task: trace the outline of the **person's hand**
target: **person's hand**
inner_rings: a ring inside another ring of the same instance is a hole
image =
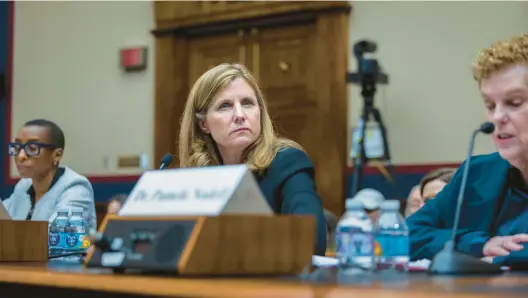
[[[497,236],[492,238],[487,241],[483,249],[484,256],[488,256],[492,257],[499,256],[505,256],[509,255],[511,251],[518,251],[523,249],[525,247],[520,243],[524,242],[528,242],[528,234],[517,234],[512,236]]]

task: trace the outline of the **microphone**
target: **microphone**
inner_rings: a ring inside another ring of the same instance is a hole
[[[483,123],[478,131],[480,131],[486,134],[489,134],[493,132],[495,127],[493,123],[489,122],[484,122],[486,123]]]
[[[168,153],[164,155],[161,160],[161,164],[159,170],[162,170],[169,166],[173,161],[173,155],[169,153]]]
[[[494,132],[494,127],[493,123],[485,122],[477,129],[472,133],[469,145],[467,158],[465,162],[463,174],[458,196],[454,223],[450,240],[446,244],[444,248],[434,257],[429,268],[429,273],[434,274],[446,274],[450,275],[461,274],[482,274],[503,273],[499,265],[488,263],[470,255],[455,251],[456,245],[456,236],[458,228],[461,210],[463,204],[468,174],[476,136],[481,132],[487,134]]]

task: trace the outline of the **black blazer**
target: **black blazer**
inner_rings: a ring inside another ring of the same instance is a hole
[[[317,196],[314,179],[314,168],[311,161],[305,152],[294,148],[287,148],[278,152],[270,167],[266,170],[262,176],[257,177],[261,191],[271,207],[276,213],[313,215],[316,219],[316,233],[315,254],[324,256],[326,249],[326,226],[321,199]]]

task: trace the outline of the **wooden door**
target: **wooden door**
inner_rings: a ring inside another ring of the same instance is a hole
[[[276,130],[280,135],[298,142],[307,152],[314,164],[316,171],[316,185],[323,202],[338,201],[342,193],[342,167],[337,167],[327,161],[338,159],[344,154],[343,136],[334,132],[325,130],[325,124],[332,123],[335,119],[339,119],[342,111],[332,109],[331,100],[319,94],[318,90],[330,84],[324,78],[329,77],[328,69],[320,68],[321,62],[329,58],[317,52],[316,43],[319,37],[316,22],[301,25],[259,30],[252,30],[252,43],[249,47],[251,50],[249,55],[256,76],[267,100],[271,116]],[[340,155],[330,156],[336,150],[340,151]],[[322,142],[327,134],[327,142]]]
[[[191,87],[198,78],[207,70],[221,63],[237,63],[246,64],[247,60],[247,45],[244,37],[244,33],[241,29],[240,31],[221,35],[216,35],[194,38],[188,41],[189,64],[188,68],[189,72],[188,76],[189,80],[189,87]]]
[[[313,56],[314,25],[264,30],[255,34],[257,38],[251,46],[252,67],[267,100],[271,116],[278,133],[301,144],[307,150],[309,155],[315,154],[317,147],[316,137],[313,133],[318,122],[317,103],[317,98],[312,88],[312,73],[309,63],[305,63]]]
[[[316,186],[325,207],[340,215],[343,209],[344,171],[346,164],[347,116],[346,75],[348,50],[348,2],[270,2],[266,5],[274,10],[250,9],[227,13],[179,18],[172,14],[161,13],[166,9],[157,8],[160,14],[157,18],[156,47],[156,101],[155,148],[156,159],[160,159],[167,151],[176,153],[181,117],[189,91],[199,76],[212,67],[221,63],[242,63],[254,74],[267,99],[272,120],[278,133],[297,142],[304,147],[314,164],[316,172]],[[200,6],[200,9],[216,10],[220,8]]]

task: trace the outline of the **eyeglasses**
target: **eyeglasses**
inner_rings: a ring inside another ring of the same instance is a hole
[[[36,142],[28,142],[24,144],[15,142],[13,142],[8,144],[8,152],[10,156],[17,156],[23,148],[27,156],[36,156],[40,155],[41,148],[50,148],[54,149],[58,147],[56,145]]]

